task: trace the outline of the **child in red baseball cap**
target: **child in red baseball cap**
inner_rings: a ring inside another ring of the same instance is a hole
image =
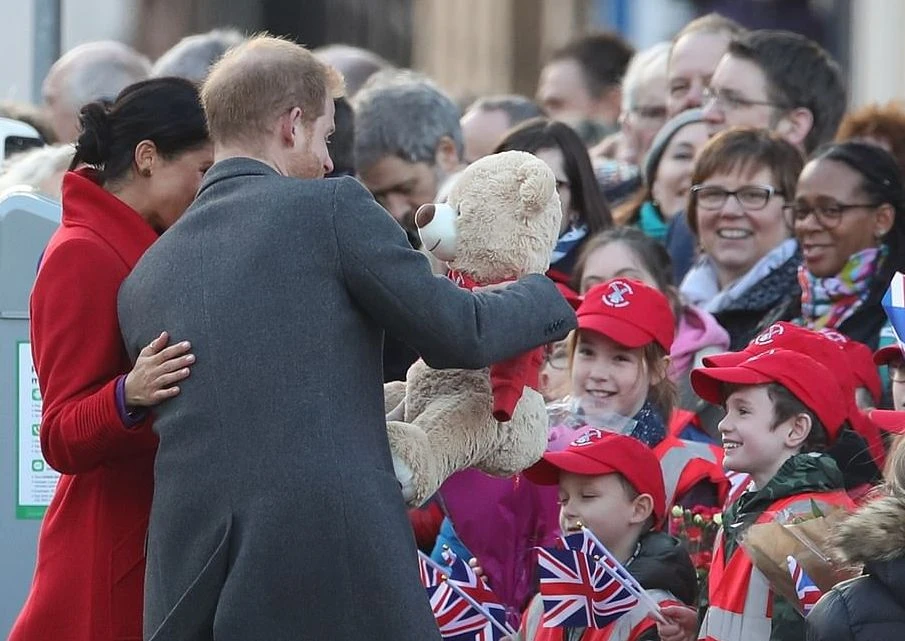
[[[875,352],[873,357],[874,363],[878,366],[886,366],[890,383],[893,402],[893,409],[899,411],[905,410],[905,358],[901,349],[897,343],[880,348]]]
[[[590,288],[577,310],[578,327],[570,343],[571,398],[587,413],[601,415],[610,414],[634,420],[634,425],[629,435],[652,447],[666,437],[666,424],[674,408],[676,397],[675,385],[668,377],[669,351],[674,337],[675,322],[669,301],[661,292],[637,280],[616,278]]]
[[[590,287],[576,313],[579,326],[570,340],[570,367],[572,402],[589,415],[588,423],[593,427],[607,427],[607,413],[630,420],[628,429],[617,423],[613,427],[653,448],[663,467],[668,505],[709,506],[722,505],[729,485],[720,465],[722,453],[716,444],[690,442],[675,436],[667,427],[673,417],[677,395],[675,383],[668,377],[669,355],[675,332],[675,323],[670,302],[662,292],[639,281],[625,278],[615,278]],[[595,423],[594,414],[605,417]]]
[[[752,485],[725,509],[709,578],[709,606],[698,638],[714,641],[768,641],[772,639],[804,639],[805,621],[791,604],[772,592],[764,575],[757,569],[739,543],[750,524],[770,522],[778,513],[811,514],[814,504],[825,512],[835,505],[850,509],[854,506],[844,489],[842,475],[834,460],[821,452],[835,441],[844,426],[851,402],[832,373],[815,359],[794,350],[774,348],[724,366],[698,368],[691,373],[692,388],[706,401],[725,407],[726,414],[719,426],[725,451],[724,466],[730,470],[751,475]]]
[[[541,461],[525,472],[527,479],[542,485],[558,485],[560,510],[560,526],[564,534],[580,531],[582,526],[589,528],[651,595],[662,606],[695,605],[697,585],[694,567],[687,551],[677,540],[655,529],[665,519],[667,507],[659,460],[648,447],[634,438],[585,427],[581,433],[564,451],[546,453]],[[568,639],[591,641],[607,639],[640,639],[656,634],[656,622],[649,618],[645,605],[640,605],[605,629],[570,630]],[[522,619],[521,638],[527,641],[558,641],[564,638],[563,629],[543,628],[540,624],[543,607],[540,597],[535,596]]]
[[[787,322],[778,322],[769,326],[757,336],[741,351],[707,356],[703,360],[704,365],[722,367],[734,365],[760,353],[773,349],[789,350],[807,355],[826,368],[831,374],[841,389],[847,405],[847,422],[827,452],[836,462],[843,474],[846,486],[851,496],[860,497],[878,481],[887,451],[881,433],[873,421],[858,407],[856,390],[864,384],[852,365],[850,354],[845,350],[856,343],[832,330],[815,331]]]

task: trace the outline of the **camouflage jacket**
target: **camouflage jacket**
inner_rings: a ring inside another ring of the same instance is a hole
[[[833,491],[843,488],[843,477],[834,460],[825,454],[798,454],[788,459],[769,482],[761,489],[746,492],[724,511],[723,520],[725,543],[725,554],[727,559],[734,553],[744,532],[776,501],[796,494]],[[774,593],[771,641],[804,641],[806,632],[804,620],[793,605]]]

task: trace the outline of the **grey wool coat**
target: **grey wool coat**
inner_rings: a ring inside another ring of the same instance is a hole
[[[190,339],[197,360],[179,395],[155,409],[159,446],[155,467],[155,487],[148,535],[144,638],[156,641],[323,641],[329,639],[421,641],[440,638],[418,576],[415,544],[392,465],[385,425],[381,354],[384,329],[413,346],[433,368],[479,368],[565,336],[576,325],[573,311],[546,277],[528,276],[505,289],[472,294],[431,273],[427,259],[410,247],[403,231],[360,184],[351,178],[306,181],[282,177],[264,163],[233,157],[210,168],[198,196],[184,216],[148,250],[119,291],[119,317],[124,339],[132,358],[165,328],[175,340]]]

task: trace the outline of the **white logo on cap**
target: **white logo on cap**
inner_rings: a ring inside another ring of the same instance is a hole
[[[847,337],[838,332],[834,330],[828,329],[822,329],[818,332],[827,338],[837,343],[844,344],[850,340]]]
[[[625,297],[634,293],[632,287],[624,281],[618,280],[610,283],[609,286],[610,291],[602,297],[603,303],[610,307],[619,308],[628,306],[631,301]]]
[[[753,339],[751,342],[757,345],[767,345],[772,343],[774,338],[783,334],[784,332],[784,326],[777,324],[773,324],[763,332]]]
[[[569,445],[579,447],[593,444],[596,441],[602,438],[604,434],[600,429],[591,429],[580,436]]]

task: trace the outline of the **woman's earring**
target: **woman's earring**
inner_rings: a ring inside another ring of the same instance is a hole
[[[150,168],[142,168],[139,172],[141,176],[146,177],[150,177],[152,173]]]

